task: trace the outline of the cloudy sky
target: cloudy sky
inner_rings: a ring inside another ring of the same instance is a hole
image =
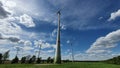
[[[40,56],[44,59],[45,59],[50,56],[50,57],[54,57],[55,47],[56,42],[57,26],[57,16],[56,12],[60,9],[61,9],[61,47],[62,59],[71,59],[71,48],[70,44],[72,43],[74,54],[75,60],[103,60],[116,56],[120,55],[120,23],[119,25],[120,17],[120,0],[115,0],[117,1],[111,0],[0,0],[0,53],[4,53],[8,50],[10,50],[10,59],[14,58],[18,49],[18,54],[20,59],[22,56],[33,55],[37,55],[38,53],[38,49],[40,44],[42,44],[42,47]]]

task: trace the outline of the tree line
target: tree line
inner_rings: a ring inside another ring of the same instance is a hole
[[[18,63],[25,64],[29,64],[38,63],[36,64],[43,63],[53,63],[54,60],[52,59],[54,58],[48,57],[47,60],[42,60],[41,56],[40,58],[36,58],[36,56],[34,54],[32,57],[26,56],[22,57],[20,61],[19,58],[16,56],[11,62],[11,64]]]
[[[48,57],[46,60],[42,60],[41,56],[40,58],[38,58],[34,55],[31,57],[30,55],[22,57],[20,60],[17,55],[10,61],[12,65],[13,64],[19,63],[24,64],[28,64],[39,63],[37,64],[42,63],[53,63],[54,62],[54,58]],[[0,53],[0,64],[2,64],[7,63],[4,61],[8,61],[9,55],[9,51],[5,52],[4,54]]]
[[[112,64],[116,64],[120,65],[120,56],[116,56],[118,57],[114,57],[105,61],[104,62]]]

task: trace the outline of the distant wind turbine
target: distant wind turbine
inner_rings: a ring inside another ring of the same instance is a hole
[[[74,55],[73,50],[73,46],[72,42],[68,41],[67,42],[69,45],[70,43],[70,48],[72,60],[73,63],[74,61]]]
[[[38,59],[40,57],[40,53],[42,44],[42,41],[39,45],[38,43],[39,48],[38,55]]]

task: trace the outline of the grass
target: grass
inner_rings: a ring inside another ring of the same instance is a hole
[[[48,65],[40,65],[42,64],[38,65],[39,64],[35,65],[37,64],[2,64],[1,63],[0,68],[120,68],[120,65],[109,64],[97,62],[77,62],[75,63],[66,63],[62,64]]]

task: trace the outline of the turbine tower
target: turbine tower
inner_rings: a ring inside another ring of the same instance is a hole
[[[40,58],[40,52],[42,44],[39,44],[39,49],[38,54],[38,58]]]
[[[57,64],[61,64],[61,54],[60,41],[60,15],[61,15],[60,11],[57,12],[58,18],[58,28],[57,35],[56,46],[56,50],[54,63]]]

